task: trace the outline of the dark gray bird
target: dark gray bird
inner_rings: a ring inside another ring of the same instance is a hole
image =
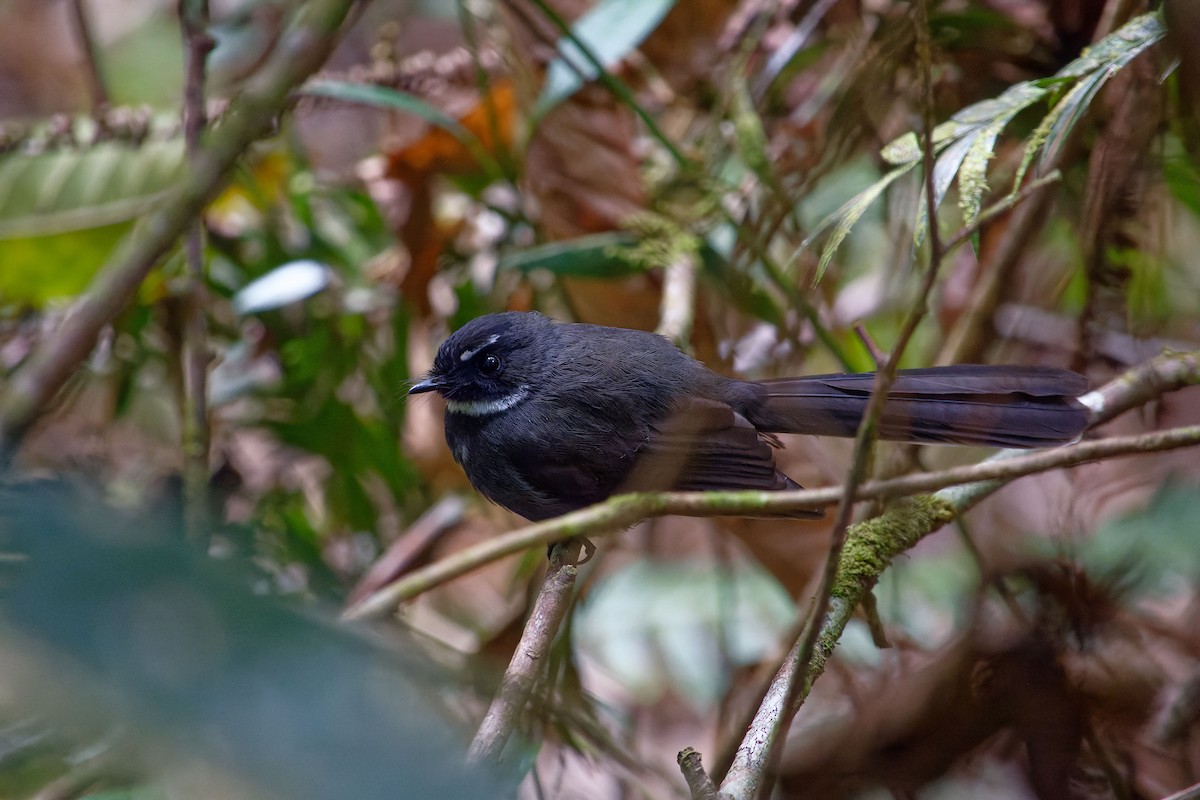
[[[854,437],[875,381],[873,373],[820,375],[749,382],[720,376],[654,333],[593,325],[559,323],[537,313],[508,312],[475,319],[451,335],[440,347],[428,377],[411,388],[409,394],[436,391],[446,399],[445,434],[452,453],[480,494],[534,522],[584,507],[619,492],[649,490],[784,490],[801,488],[775,467],[774,450],[779,432]],[[913,442],[952,443],[1006,447],[1045,447],[1075,440],[1087,425],[1087,413],[1076,397],[1088,389],[1085,377],[1060,369],[1020,366],[954,366],[899,371],[878,428],[882,439]],[[799,511],[792,516],[821,516]]]

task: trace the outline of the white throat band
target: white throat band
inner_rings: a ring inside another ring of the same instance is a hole
[[[512,408],[529,396],[528,387],[523,386],[513,393],[497,399],[464,401],[460,400],[446,400],[447,412],[476,417],[490,416]]]

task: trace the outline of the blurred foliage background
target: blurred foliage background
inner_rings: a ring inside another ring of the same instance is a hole
[[[718,370],[753,377],[873,368],[861,330],[887,350],[929,264],[918,132],[925,112],[912,5],[901,0],[509,0],[360,2],[327,68],[299,89],[274,135],[250,148],[203,216],[211,476],[204,536],[184,535],[182,341],[189,290],[182,247],[153,272],[20,444],[0,511],[4,668],[0,673],[0,796],[47,798],[497,796],[619,798],[687,796],[673,757],[687,745],[721,765],[809,597],[828,542],[823,522],[667,518],[603,540],[553,662],[553,684],[528,720],[506,776],[463,771],[457,759],[518,637],[543,554],[510,559],[421,596],[369,632],[330,621],[341,605],[414,568],[521,523],[473,494],[443,443],[439,400],[404,397],[446,333],[483,312],[534,308],[560,318],[660,331]],[[856,622],[790,733],[775,797],[1159,797],[1200,780],[1197,459],[1186,451],[1077,467],[1016,482],[896,565],[876,594],[890,649]],[[1196,10],[1185,0],[943,0],[929,4],[938,215],[942,242],[958,237],[905,363],[1038,362],[1086,371],[1094,386],[1166,349],[1193,350],[1200,339],[1200,62]],[[119,242],[181,180],[184,46],[175,5],[165,0],[0,0],[0,382],[47,344]],[[211,0],[210,110],[214,120],[256,73],[305,3],[298,0]],[[791,437],[780,466],[807,487],[842,481],[849,444]],[[1196,391],[1181,392],[1105,426],[1129,434],[1198,420]],[[965,449],[887,447],[878,456],[880,474],[970,462],[982,454]]]

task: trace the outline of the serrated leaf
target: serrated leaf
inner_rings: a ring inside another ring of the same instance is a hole
[[[0,239],[49,235],[106,226],[132,219],[148,210],[181,177],[184,167],[182,139],[151,141],[136,147],[123,142],[105,142],[82,149],[65,149],[33,155],[11,154],[0,159]]]
[[[631,234],[610,232],[583,236],[564,241],[545,244],[509,254],[500,259],[499,266],[505,269],[514,269],[522,272],[543,269],[560,276],[614,278],[645,271],[631,260],[620,258],[616,251],[623,249],[632,250],[637,241]]]
[[[1062,141],[1081,116],[1103,83],[1166,33],[1160,16],[1150,14],[1137,18],[1102,41],[1053,77],[1019,83],[995,98],[971,105],[934,129],[933,140],[937,162],[934,168],[935,207],[940,205],[955,174],[960,174],[961,204],[967,224],[977,219],[986,185],[986,172],[997,136],[1017,114],[1059,86],[1086,75],[1059,100],[1029,138],[1013,185],[1016,192],[1036,155],[1050,142],[1042,161],[1053,156],[1055,146]],[[827,217],[803,243],[805,248],[820,235],[830,232],[818,264],[817,281],[824,273],[833,256],[862,214],[895,179],[923,160],[922,144],[916,134],[910,132],[890,142],[881,151],[882,158],[897,168]],[[927,231],[928,217],[924,195],[914,228],[917,245]]]
[[[973,129],[970,133],[950,144],[938,157],[935,163],[933,176],[934,202],[934,217],[964,159],[978,137],[979,129]],[[918,213],[914,228],[914,241],[918,247],[923,240],[927,230],[930,215],[927,210],[926,193],[921,191]]]
[[[988,164],[994,155],[994,144],[999,135],[1017,113],[1026,106],[1012,106],[982,128],[974,138],[959,171],[959,203],[965,225],[971,225],[978,217],[982,203],[982,198],[988,187],[986,176]]]
[[[1151,12],[1132,19],[1119,29],[1085,50],[1083,54],[1054,74],[1056,78],[1078,78],[1114,63],[1126,63],[1149,46],[1162,39],[1166,33],[1166,28],[1160,13]]]
[[[880,152],[882,157],[885,162],[894,166],[909,165],[921,161],[923,157],[923,148],[920,141],[915,133],[909,132],[899,137],[883,147]],[[950,120],[935,127],[933,135],[933,141],[935,152],[942,146],[956,137],[962,135],[965,126],[954,120]]]
[[[639,45],[657,26],[675,4],[675,0],[602,0],[572,25],[572,35],[588,49],[606,69],[615,65]],[[560,102],[570,96],[586,82],[598,76],[596,69],[574,41],[564,36],[557,44],[558,56],[551,62],[543,89],[534,109],[534,116],[539,118]]]
[[[822,251],[814,283],[820,280],[837,250],[853,227],[869,207],[891,183],[914,168],[920,161],[915,161],[897,167],[867,189],[857,195],[820,223],[814,232],[803,241],[801,248],[808,248],[814,240],[829,231],[829,236]]]
[[[1087,74],[1089,70],[1096,70],[1089,79],[1076,84],[1058,101],[1029,137],[1013,183],[1013,195],[1018,191],[1035,157],[1041,152],[1040,164],[1049,163],[1069,131],[1083,114],[1104,82],[1147,48],[1161,39],[1166,33],[1158,14],[1149,14],[1135,19],[1098,43],[1083,56],[1065,67],[1052,79],[1059,81],[1065,77],[1080,77]]]
[[[1026,142],[1021,161],[1016,171],[1010,195],[1015,196],[1022,185],[1029,168],[1047,140],[1051,129],[1057,116],[1053,108],[1049,114],[1043,118],[1039,124],[1030,135]]]
[[[996,97],[978,102],[961,110],[953,115],[952,119],[961,123],[975,125],[984,125],[989,124],[1001,118],[1011,119],[1017,113],[1033,104],[1045,96],[1047,89],[1038,86],[1034,80],[1015,84]]]
[[[1052,161],[1069,133],[1090,106],[1092,101],[1106,81],[1126,66],[1153,42],[1145,42],[1140,47],[1121,53],[1116,60],[1079,83],[1063,99],[1064,110],[1057,118],[1049,133],[1048,145],[1042,155],[1041,164]]]

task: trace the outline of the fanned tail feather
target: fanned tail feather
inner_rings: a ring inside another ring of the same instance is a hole
[[[880,439],[1027,448],[1062,444],[1076,439],[1088,425],[1087,411],[1075,398],[1087,390],[1087,379],[1071,371],[1042,367],[968,365],[899,371],[879,424]],[[874,373],[824,375],[763,381],[755,385],[760,392],[752,421],[762,432],[854,436],[867,406],[874,381]]]

